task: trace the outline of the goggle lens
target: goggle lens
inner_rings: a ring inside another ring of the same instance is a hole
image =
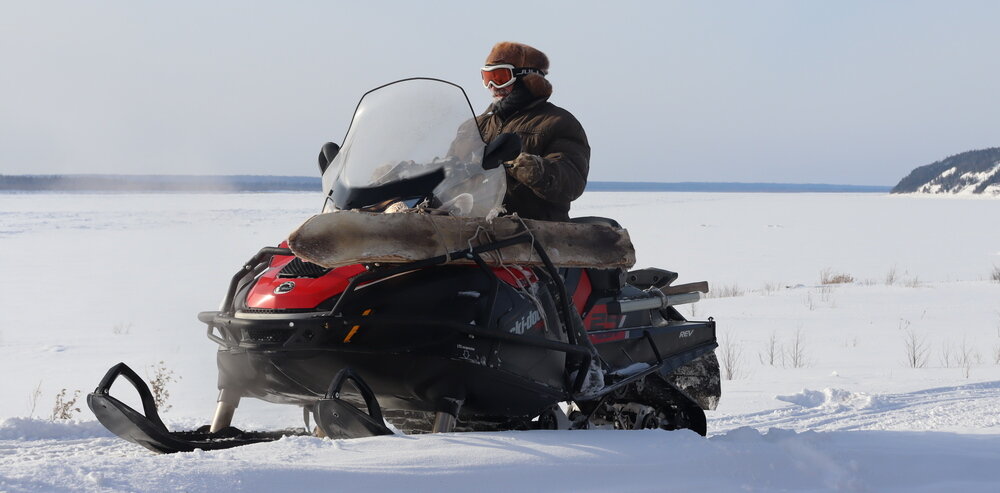
[[[488,88],[491,84],[497,88],[503,88],[513,83],[515,79],[512,65],[496,65],[492,66],[483,67],[481,71],[484,87]]]

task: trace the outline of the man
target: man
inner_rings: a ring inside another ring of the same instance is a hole
[[[489,143],[501,133],[516,133],[522,138],[522,153],[508,166],[508,189],[504,204],[509,213],[517,213],[524,218],[554,221],[569,221],[570,202],[580,196],[584,190],[589,169],[590,148],[583,128],[571,113],[548,102],[553,87],[545,77],[550,65],[545,53],[527,45],[511,42],[500,42],[493,47],[482,70],[483,83],[495,100],[476,120],[484,140]]]
[[[550,63],[545,54],[531,46],[512,42],[500,42],[493,47],[481,71],[484,85],[492,94],[494,101],[476,120],[484,141],[489,142],[502,133],[517,133],[522,140],[522,151],[507,169],[507,194],[503,203],[508,213],[516,213],[522,218],[554,221],[569,221],[570,203],[583,193],[589,169],[590,148],[583,127],[571,113],[548,102],[553,88],[546,78]],[[581,389],[585,392],[596,392],[604,386],[600,361],[584,330],[577,312],[573,311],[568,315],[581,343],[589,347],[594,356]],[[567,361],[570,369],[575,369],[575,357]],[[571,382],[576,380],[575,370],[570,376]]]

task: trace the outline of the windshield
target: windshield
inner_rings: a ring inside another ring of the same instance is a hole
[[[323,175],[323,186],[327,199],[323,212],[341,209],[358,209],[380,210],[392,202],[425,199],[428,206],[445,210],[454,215],[470,217],[493,217],[499,211],[506,188],[504,168],[484,170],[482,164],[485,145],[474,119],[475,115],[464,91],[457,85],[434,79],[405,79],[373,90],[362,96],[341,149]]]

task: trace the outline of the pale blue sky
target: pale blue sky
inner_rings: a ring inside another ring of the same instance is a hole
[[[998,146],[1000,2],[976,1],[532,2],[223,2],[91,2],[1,1],[0,6],[0,173],[154,173],[315,175],[317,150],[325,140],[342,141],[357,100],[365,90],[402,77],[432,75],[462,84],[478,111],[489,102],[477,72],[494,41],[511,40],[532,44],[550,56],[554,103],[572,111],[585,126],[593,148],[591,180],[792,182],[893,185],[913,168],[968,149]]]

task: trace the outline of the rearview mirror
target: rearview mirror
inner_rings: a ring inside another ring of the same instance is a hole
[[[512,160],[520,154],[522,145],[519,135],[512,133],[501,133],[486,146],[483,159],[482,167],[487,170],[499,167],[503,162]]]
[[[337,144],[330,142],[326,142],[322,147],[318,157],[318,164],[322,175],[326,170],[330,164],[339,152],[340,148]]]

